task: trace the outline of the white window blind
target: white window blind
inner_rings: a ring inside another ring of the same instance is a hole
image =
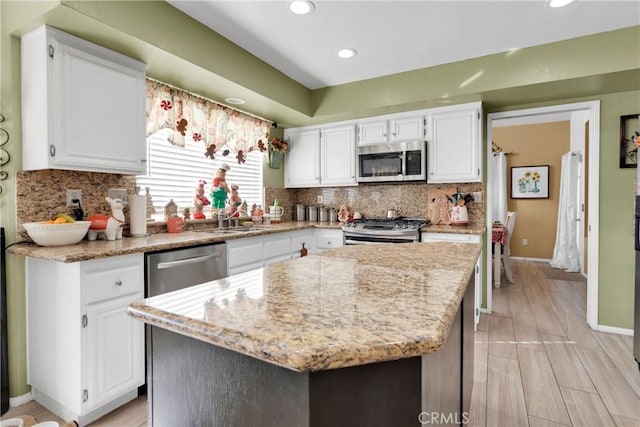
[[[144,194],[144,188],[148,186],[158,218],[162,218],[164,207],[172,198],[178,206],[178,213],[182,214],[183,208],[189,207],[193,213],[193,202],[196,188],[200,179],[206,180],[205,195],[209,198],[210,188],[217,168],[225,162],[232,168],[226,175],[227,185],[235,184],[239,186],[238,194],[247,204],[250,210],[253,203],[263,205],[262,166],[264,153],[257,151],[251,152],[246,155],[246,162],[238,165],[235,154],[231,153],[227,156],[217,156],[214,161],[204,156],[205,149],[202,142],[197,142],[187,138],[184,148],[171,145],[165,138],[170,129],[162,129],[147,138],[147,174],[136,177],[138,186],[142,189],[140,194]],[[208,214],[208,206],[203,213]]]

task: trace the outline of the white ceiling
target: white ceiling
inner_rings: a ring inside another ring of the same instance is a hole
[[[432,0],[410,1],[341,1],[315,0],[315,12],[309,15],[298,16],[288,12],[287,1],[167,0],[171,4],[281,71],[310,89],[315,89],[457,61],[636,25],[640,25],[640,1],[603,0],[579,0],[563,8],[552,9],[545,0],[477,1],[438,1]],[[335,52],[344,47],[356,48],[358,55],[349,61],[338,58]]]

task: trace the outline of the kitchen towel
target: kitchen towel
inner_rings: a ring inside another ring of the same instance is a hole
[[[130,227],[130,232],[132,237],[139,237],[147,235],[146,224],[146,195],[131,195],[129,199]]]

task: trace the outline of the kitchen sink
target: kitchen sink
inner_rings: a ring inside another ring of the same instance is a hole
[[[230,234],[245,233],[255,231],[265,230],[265,228],[259,227],[239,227],[235,228],[231,228],[217,229],[219,228],[202,230],[200,231],[215,234]]]

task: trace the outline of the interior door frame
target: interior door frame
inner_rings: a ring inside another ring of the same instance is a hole
[[[599,100],[585,102],[565,104],[487,114],[487,143],[486,162],[487,178],[486,201],[486,224],[487,230],[491,230],[492,219],[490,208],[494,191],[492,184],[493,171],[491,167],[492,147],[492,133],[493,121],[501,119],[532,116],[555,113],[583,111],[587,113],[589,122],[589,134],[588,195],[588,235],[587,239],[588,255],[587,264],[588,268],[587,287],[587,324],[594,330],[598,330],[598,292],[599,228],[599,200],[600,104]],[[487,258],[486,263],[486,292],[487,296],[486,307],[486,312],[491,314],[492,306],[493,274],[491,252],[492,241],[487,232],[486,247]]]

